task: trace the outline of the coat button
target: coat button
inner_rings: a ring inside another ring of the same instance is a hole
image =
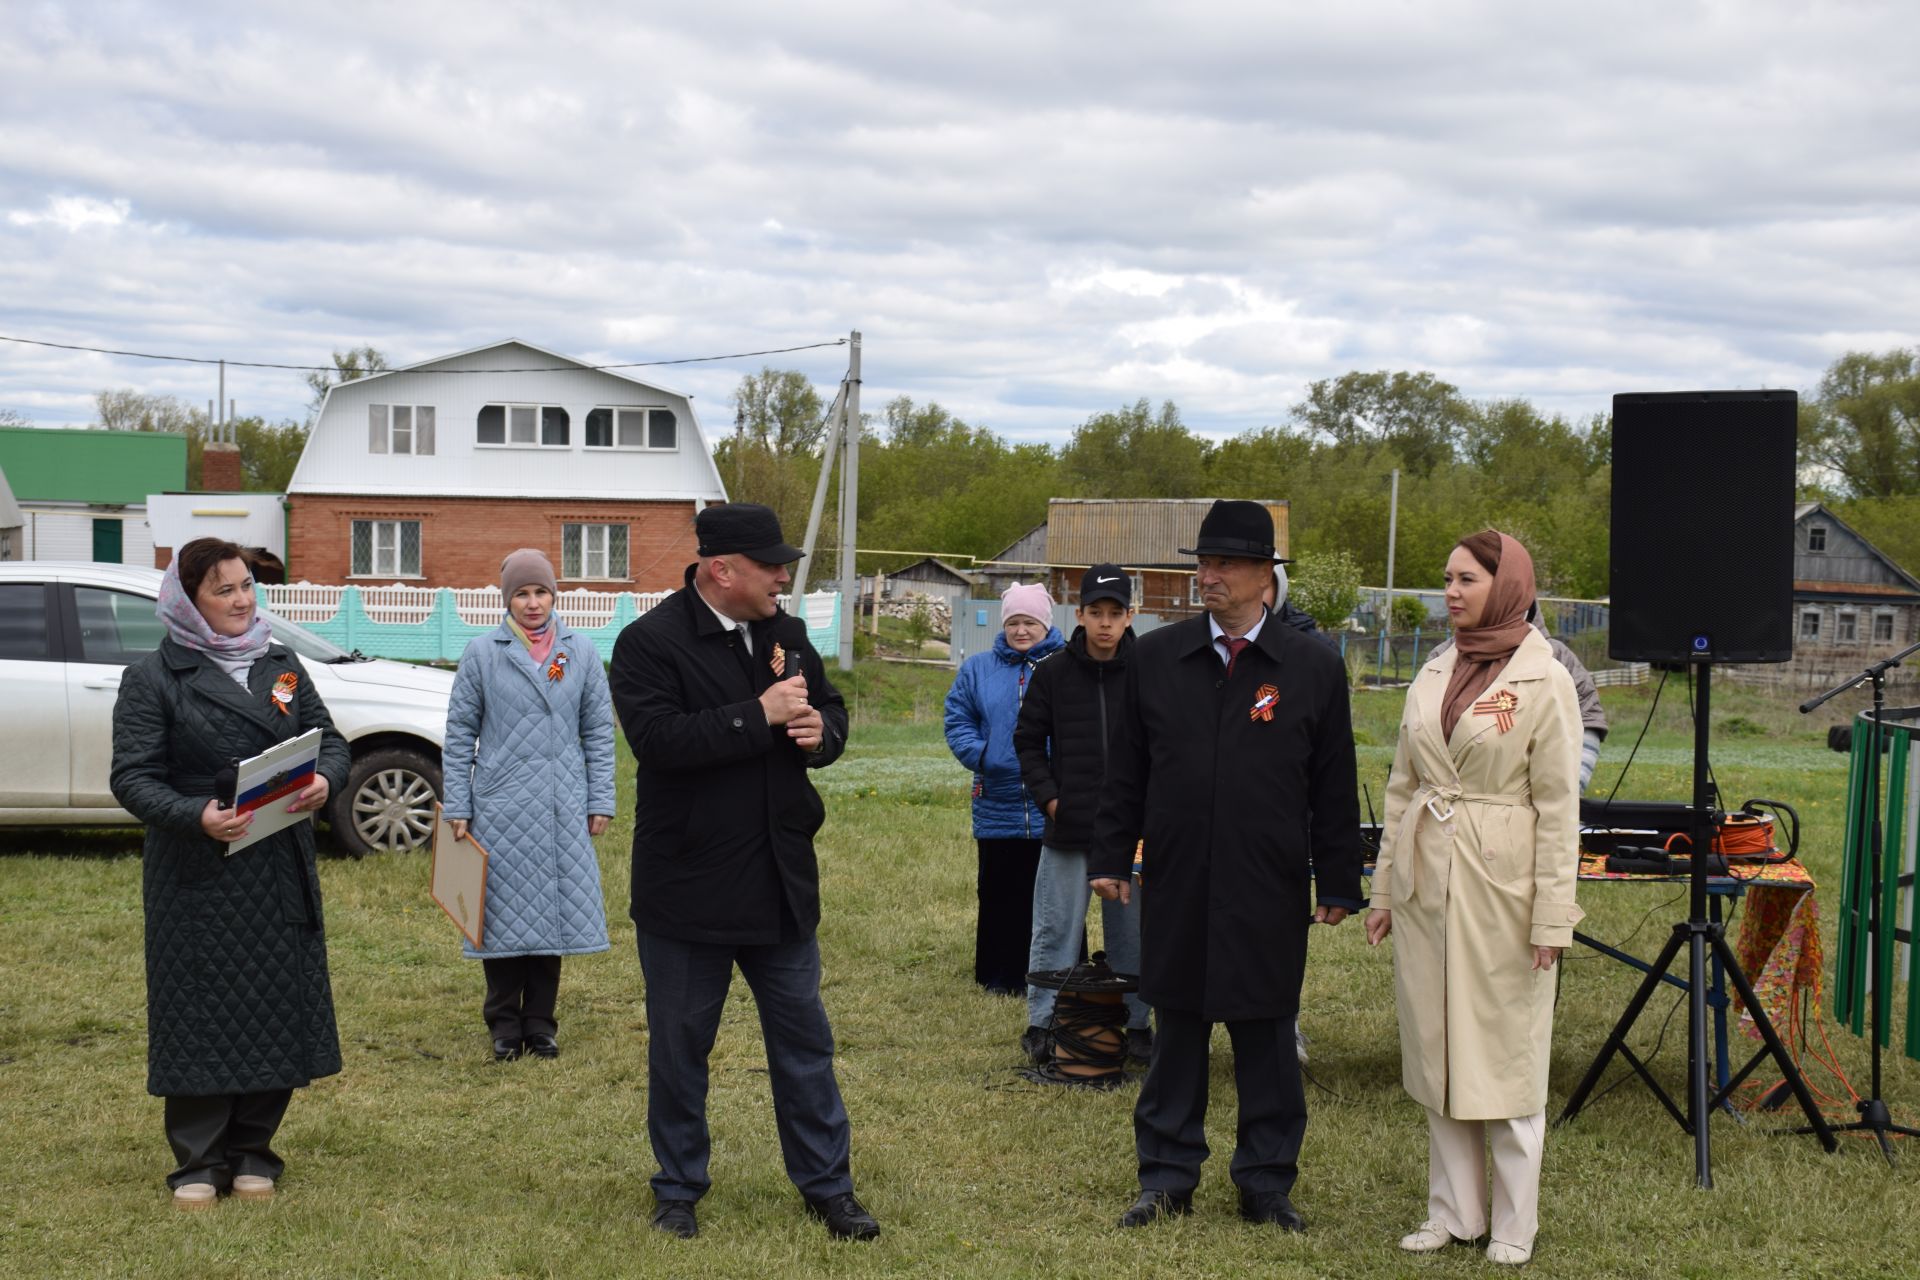
[[[741,729],[743,726],[743,720],[738,717],[732,719],[732,727],[735,729]]]

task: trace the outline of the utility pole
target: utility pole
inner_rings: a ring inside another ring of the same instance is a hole
[[[1391,486],[1389,536],[1386,563],[1386,607],[1390,624],[1393,596],[1395,565],[1395,552],[1397,537],[1397,508],[1399,469],[1395,468],[1391,473]]]
[[[861,382],[861,335],[859,331],[851,331],[849,362],[843,405],[842,447],[844,451],[840,510],[841,538],[839,577],[842,596],[839,667],[842,672],[851,671],[854,662],[855,610],[858,604],[855,553],[858,510],[858,453],[861,424],[859,397]],[[850,592],[854,608],[846,605]]]
[[[740,501],[739,491],[743,484],[744,438],[746,417],[744,403],[736,406],[736,435],[734,455],[734,492],[731,496],[734,501]]]
[[[227,408],[229,403],[226,393],[226,374],[224,358],[219,363],[219,390],[218,403],[223,410]],[[213,437],[223,442],[226,438],[226,416],[223,412],[220,422],[220,431]]]

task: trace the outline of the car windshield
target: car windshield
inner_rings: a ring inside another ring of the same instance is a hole
[[[330,664],[356,660],[354,656],[319,636],[262,608],[258,612],[268,621],[275,639],[303,658]]]

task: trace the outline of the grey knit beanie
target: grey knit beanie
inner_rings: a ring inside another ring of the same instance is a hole
[[[558,591],[554,569],[546,555],[537,549],[522,548],[509,553],[503,560],[500,572],[500,581],[503,599],[509,602],[521,587],[532,585],[543,585],[557,597]]]

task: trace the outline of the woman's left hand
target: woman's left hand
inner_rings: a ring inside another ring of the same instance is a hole
[[[1552,968],[1564,949],[1557,947],[1549,947],[1535,946],[1532,966],[1533,970],[1548,970]]]
[[[297,795],[294,802],[288,806],[288,812],[302,812],[320,809],[325,803],[331,791],[326,776],[316,773],[314,781]]]
[[[589,837],[597,837],[603,834],[610,825],[610,816],[594,814],[589,816],[587,825]]]

